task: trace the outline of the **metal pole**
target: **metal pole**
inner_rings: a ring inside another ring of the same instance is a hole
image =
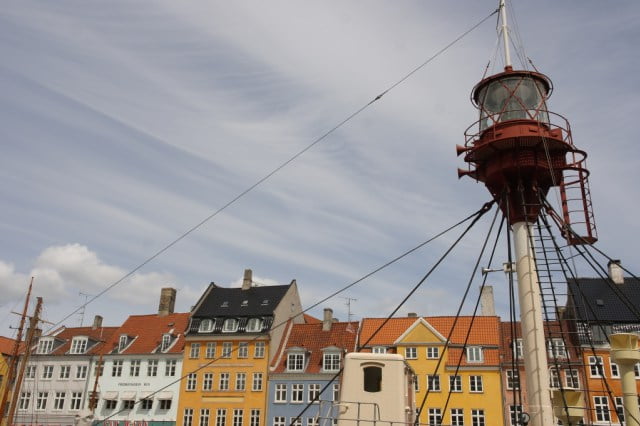
[[[554,424],[554,419],[549,386],[549,376],[542,316],[539,282],[537,277],[535,259],[533,255],[533,242],[531,238],[531,224],[524,222],[513,223],[513,235],[515,250],[518,287],[525,369],[527,381],[527,395],[529,403],[530,426],[548,426]]]
[[[505,0],[500,0],[500,13],[502,24],[501,28],[504,47],[505,59],[505,67],[512,67],[510,52],[508,29],[506,10],[505,4]]]

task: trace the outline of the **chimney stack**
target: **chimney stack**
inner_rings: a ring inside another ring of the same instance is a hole
[[[608,262],[608,266],[609,276],[612,281],[616,284],[624,284],[624,273],[622,269],[620,260],[612,260]]]
[[[328,308],[324,308],[324,313],[322,327],[322,331],[330,331],[332,326],[333,320],[333,313],[332,309]]]
[[[409,318],[417,318],[417,313],[413,312],[409,312],[408,315]]]
[[[166,316],[174,313],[175,302],[176,296],[176,288],[162,288],[160,298],[158,312],[158,316]]]
[[[94,320],[92,327],[93,330],[95,330],[102,327],[102,325],[103,317],[99,315],[95,315]]]
[[[481,316],[496,316],[494,298],[493,287],[489,285],[485,285],[481,291],[481,297],[480,301],[481,307]]]
[[[252,270],[250,269],[244,269],[244,274],[242,286],[242,290],[248,290],[251,288],[252,284]]]

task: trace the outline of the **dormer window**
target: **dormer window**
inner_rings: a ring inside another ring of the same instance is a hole
[[[262,328],[262,319],[260,318],[250,318],[247,323],[246,328],[246,332],[260,332]]]
[[[84,336],[75,336],[77,337],[73,337],[71,344],[70,354],[83,354],[86,352],[88,343],[88,337]]]
[[[268,299],[264,299],[261,304],[261,306],[267,306],[269,304],[269,300]]]
[[[248,305],[248,300],[243,300],[241,304],[241,307],[247,307]]]
[[[238,327],[238,320],[234,318],[229,318],[224,321],[222,331],[226,333],[235,332],[237,331]]]
[[[53,338],[49,337],[44,337],[39,340],[38,344],[37,353],[40,354],[48,354],[52,351],[53,347]]]
[[[227,308],[229,306],[229,302],[227,301],[223,301],[221,305],[222,308]]]
[[[305,354],[302,352],[296,352],[294,353],[289,353],[287,359],[287,371],[303,371],[305,362]]]
[[[466,348],[467,362],[472,363],[482,363],[484,360],[483,352],[483,348],[479,346],[470,346]]]
[[[122,335],[119,337],[118,352],[122,352],[125,349],[129,342],[129,336],[127,335]]]
[[[205,319],[200,322],[198,332],[203,333],[208,333],[213,331],[214,324],[213,320],[209,319]]]
[[[171,343],[172,337],[170,334],[164,334],[162,337],[161,347],[160,350],[161,352],[165,352],[169,347]]]
[[[326,373],[326,371],[337,371],[340,369],[341,359],[341,354],[338,352],[328,352],[323,354],[323,369]]]

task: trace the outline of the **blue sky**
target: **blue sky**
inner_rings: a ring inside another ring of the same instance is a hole
[[[0,289],[0,317],[5,325],[14,322],[12,310],[19,310],[29,277],[35,276],[35,293],[44,297],[46,320],[57,322],[85,301],[79,292],[95,295],[368,102],[495,9],[497,0],[465,3],[418,1],[292,2],[151,2],[13,1],[0,9],[0,182],[0,235]],[[223,286],[237,286],[245,268],[253,268],[255,280],[267,284],[297,282],[306,307],[478,209],[490,197],[482,185],[456,178],[456,169],[464,165],[453,149],[477,115],[468,95],[492,59],[491,73],[502,69],[501,55],[495,56],[497,18],[493,18],[280,172],[85,309],[85,325],[96,314],[104,315],[106,324],[118,324],[129,314],[155,312],[160,288],[169,284],[178,288],[177,310],[187,311],[211,280]],[[600,239],[598,247],[638,272],[636,211],[639,203],[636,118],[640,96],[638,46],[640,41],[639,2],[513,2],[512,27],[523,42],[525,54],[555,83],[549,109],[570,119],[575,144],[589,153],[592,195]],[[386,315],[452,242],[451,234],[342,294],[351,298],[354,317]],[[401,311],[427,315],[454,314],[489,222],[484,221]],[[492,276],[499,312],[506,312],[504,276]],[[332,307],[339,319],[347,319],[345,299],[336,298],[317,308]],[[65,324],[80,325],[75,314]]]

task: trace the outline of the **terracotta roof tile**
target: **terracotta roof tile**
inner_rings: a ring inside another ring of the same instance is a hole
[[[310,324],[315,324],[320,323],[323,321],[310,315],[305,313],[306,314],[303,314],[305,322],[305,323]]]
[[[112,334],[116,331],[117,327],[102,327],[94,328],[89,326],[87,327],[66,327],[52,336],[65,342],[60,346],[58,347],[50,354],[55,355],[66,355],[70,349],[72,338],[78,336],[86,336],[93,340],[100,342],[101,340],[103,342],[111,338]],[[101,346],[99,343],[89,348],[90,349],[85,353],[90,355],[98,353]]]
[[[7,355],[12,355],[13,353],[15,343],[15,339],[13,339],[6,337],[0,336],[0,354]]]

